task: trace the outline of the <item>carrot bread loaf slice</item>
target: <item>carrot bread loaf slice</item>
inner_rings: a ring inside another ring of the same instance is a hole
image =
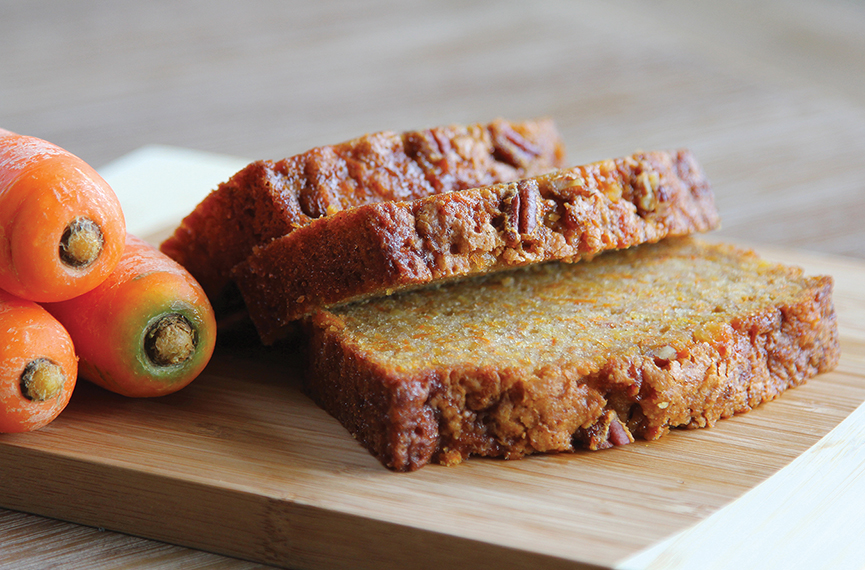
[[[249,254],[254,246],[264,244],[322,217],[350,207],[383,201],[414,199],[434,194],[525,178],[564,166],[564,147],[553,121],[546,119],[512,122],[500,119],[486,125],[450,126],[398,133],[388,131],[370,134],[339,144],[320,147],[284,160],[253,162],[208,195],[161,246],[162,251],[184,265],[198,280],[212,299],[217,299],[229,280],[229,270]]]
[[[610,250],[714,228],[720,223],[709,184],[693,155],[688,151],[650,152],[553,172],[529,179],[427,197],[419,200],[371,204],[350,209],[315,221],[258,249],[232,273],[262,340],[268,344],[279,338],[286,326],[318,307],[327,307],[445,279],[510,268],[551,260],[576,261]]]
[[[634,438],[657,439],[675,427],[709,427],[722,418],[747,411],[837,364],[839,349],[830,276],[807,277],[797,268],[767,263],[752,253],[724,245],[710,245],[688,238],[673,239],[601,255],[589,263],[536,265],[320,311],[308,319],[310,367],[304,386],[312,398],[337,419],[388,468],[413,471],[430,462],[457,464],[471,455],[514,458],[534,453],[606,448],[631,442]]]

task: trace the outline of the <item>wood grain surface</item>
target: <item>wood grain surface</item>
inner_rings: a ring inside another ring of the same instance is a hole
[[[844,281],[855,294],[861,281],[860,266],[822,254],[865,258],[865,73],[865,5],[853,0],[768,0],[760,3],[665,0],[503,2],[339,1],[309,2],[160,0],[148,2],[0,0],[0,123],[3,128],[52,140],[99,167],[146,144],[165,144],[247,158],[278,158],[375,130],[414,128],[444,123],[549,115],[557,120],[574,164],[644,149],[687,146],[693,149],[712,179],[724,224],[719,237],[779,247],[797,260],[807,251],[854,280]],[[762,409],[712,431],[680,434],[656,445],[598,458],[546,458],[506,465],[470,462],[469,472],[492,470],[496,484],[511,485],[527,470],[532,482],[547,470],[586,464],[590,470],[610,469],[609,489],[648,485],[629,476],[628,461],[653,462],[674,471],[684,456],[709,461],[700,447],[749,426],[747,463],[684,481],[664,480],[665,492],[697,488],[699,501],[679,505],[667,495],[647,495],[657,533],[637,532],[630,544],[636,548],[731,501],[799,455],[850,412],[859,397],[863,324],[854,318],[858,298],[839,295],[846,333],[842,368]],[[135,568],[250,568],[257,564],[99,530],[94,508],[70,508],[70,519],[97,525],[91,528],[0,510],[0,568]],[[548,529],[543,515],[531,514],[526,541],[542,534],[560,555],[593,519]],[[241,457],[262,452],[239,435],[207,434],[208,420],[192,410],[194,440],[206,446],[233,437]],[[766,434],[764,414],[784,414],[787,406],[813,413],[814,424]],[[551,488],[561,504],[586,500],[601,514],[624,512],[623,499],[596,502],[551,484],[548,476],[535,492]],[[45,456],[46,467],[64,463],[72,478],[107,477],[86,471],[72,449],[60,458]],[[251,403],[292,388],[266,375],[248,381],[260,392]],[[608,535],[589,559],[614,561],[629,549]],[[153,412],[157,428],[172,403],[116,403],[117,410],[140,405]],[[64,422],[81,417],[98,425],[106,418],[88,414],[81,396]],[[149,420],[130,427],[133,441],[145,442],[155,434]],[[221,401],[220,375],[193,388]],[[262,420],[281,437],[294,428],[278,415]],[[7,455],[0,456],[0,476],[7,482],[16,467]],[[71,424],[61,423],[39,436],[48,443]],[[174,512],[154,537],[169,541]],[[376,480],[360,455],[359,481]],[[497,494],[492,483],[472,489],[486,499]],[[375,568],[377,551],[353,544]],[[128,474],[121,452],[109,472]],[[242,356],[230,351],[216,355],[229,366]],[[28,494],[23,494],[14,508],[33,511]],[[236,486],[238,507],[249,498],[242,483]],[[111,517],[123,517],[121,502],[108,508]],[[145,503],[128,512],[132,520],[150,507]],[[412,538],[396,534],[393,538],[407,548]],[[187,482],[191,494],[204,483]],[[457,475],[445,470],[441,482]],[[128,441],[117,433],[109,442]],[[268,466],[278,474],[282,462]]]

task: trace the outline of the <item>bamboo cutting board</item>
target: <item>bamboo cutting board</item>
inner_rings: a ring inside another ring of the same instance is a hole
[[[847,417],[865,397],[865,263],[758,247],[766,257],[801,264],[811,273],[829,273],[836,279],[835,298],[841,332],[842,358],[837,371],[817,377],[768,405],[705,430],[675,432],[656,442],[640,442],[614,450],[534,457],[518,461],[474,459],[453,468],[430,465],[413,474],[390,473],[354,441],[341,426],[301,394],[302,356],[289,348],[269,349],[224,334],[213,360],[204,375],[182,392],[159,399],[131,400],[81,382],[67,410],[54,423],[32,434],[0,435],[0,506],[268,563],[303,568],[362,568],[471,566],[479,568],[555,568],[612,567],[702,521],[769,478],[784,485],[788,465]],[[189,207],[190,196],[170,188],[172,167],[198,171],[201,195],[245,162],[223,157],[187,155],[168,149],[151,149],[105,171],[126,205],[145,188],[159,187],[160,198],[126,209],[132,231],[155,239]],[[861,523],[850,521],[851,537],[862,533]],[[807,529],[808,519],[796,522]]]

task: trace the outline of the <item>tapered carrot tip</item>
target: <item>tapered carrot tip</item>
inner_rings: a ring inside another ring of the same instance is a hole
[[[60,258],[67,265],[74,268],[84,268],[96,261],[102,252],[104,244],[104,238],[100,227],[94,222],[87,218],[77,218],[68,224],[61,238],[59,249]]]
[[[184,316],[174,313],[164,315],[149,327],[145,336],[145,351],[149,359],[157,366],[169,366],[181,364],[193,356],[197,346],[197,337],[195,328]]]
[[[21,376],[21,392],[28,400],[40,402],[51,400],[59,395],[66,380],[63,370],[60,366],[43,357],[32,361],[26,366]]]

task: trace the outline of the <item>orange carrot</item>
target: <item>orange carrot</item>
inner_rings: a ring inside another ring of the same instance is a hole
[[[99,284],[115,267],[122,253],[125,235],[125,222],[119,201],[110,186],[84,161],[55,145],[37,138],[18,135],[0,128],[0,288],[26,299],[41,302],[65,300],[84,293]]]
[[[68,403],[76,383],[78,365],[72,340],[61,324],[36,303],[18,298],[0,289],[0,433],[9,433],[31,431],[46,425],[56,418]]]
[[[215,345],[216,325],[212,307],[200,286],[184,268],[142,240],[127,234],[125,251],[117,267],[104,282],[88,293],[70,300],[44,305],[69,331],[79,355],[81,376],[109,390],[131,397],[148,397],[168,394],[183,388],[199,375],[210,359]]]

